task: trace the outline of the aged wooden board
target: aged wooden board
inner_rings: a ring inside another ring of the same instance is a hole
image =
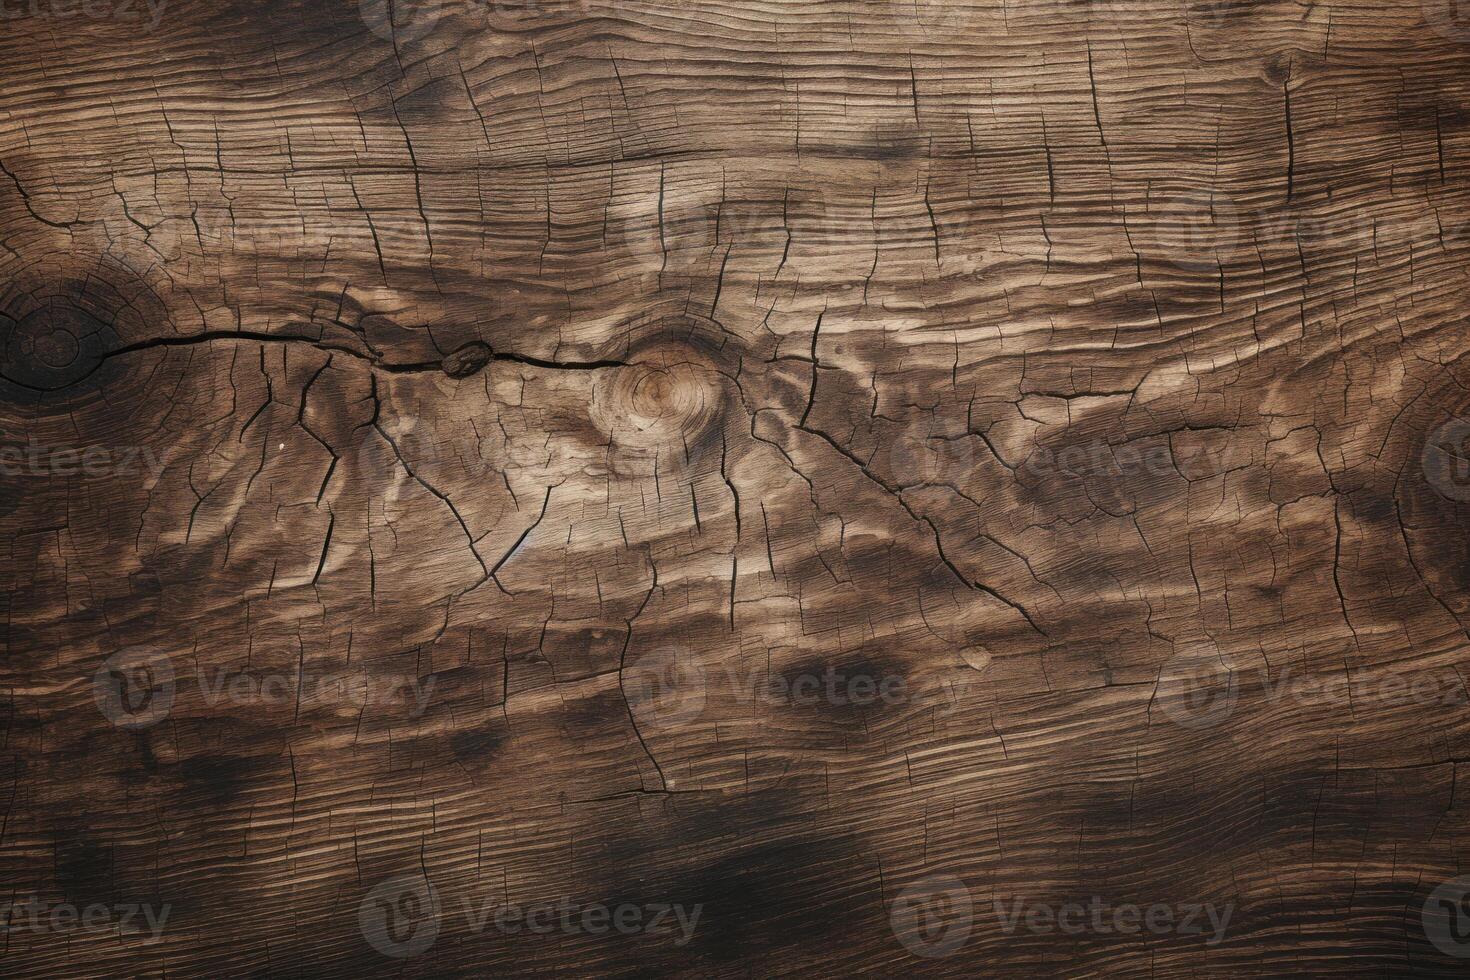
[[[0,831],[1,973],[14,976],[925,975],[1454,975],[1470,964],[1470,771],[1465,652],[1470,648],[1470,424],[1470,19],[1446,0],[1329,3],[1094,0],[435,3],[323,0],[6,0],[0,37],[0,570],[5,582]]]

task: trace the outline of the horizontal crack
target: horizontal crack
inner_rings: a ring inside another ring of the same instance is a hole
[[[242,341],[264,343],[304,344],[323,351],[342,353],[367,363],[375,370],[391,373],[453,372],[447,370],[447,359],[416,362],[389,362],[356,348],[304,335],[277,334],[241,331],[213,331],[182,337],[154,338],[120,347],[101,356],[99,362],[121,356],[159,348],[180,347],[224,341]],[[584,361],[555,361],[512,352],[493,351],[486,360],[515,363],[547,370],[588,371],[631,366],[633,362],[611,359]]]

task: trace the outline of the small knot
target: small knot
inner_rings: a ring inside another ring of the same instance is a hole
[[[15,321],[0,315],[0,341],[4,345],[0,359],[0,377],[34,389],[57,391],[68,387],[89,374],[99,366],[107,350],[116,344],[116,331],[87,312],[62,303],[53,303]]]
[[[479,372],[493,357],[493,348],[482,342],[476,341],[464,345],[445,357],[442,362],[442,368],[445,374],[452,378],[459,379],[471,376]]]
[[[726,400],[716,366],[698,349],[675,342],[646,347],[635,352],[636,360],[623,369],[601,375],[593,397],[592,419],[621,452],[637,457],[669,450],[687,457],[701,442],[717,432]]]

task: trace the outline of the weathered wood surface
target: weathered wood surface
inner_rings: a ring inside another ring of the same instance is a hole
[[[0,894],[50,905],[169,906],[164,929],[12,928],[0,957],[6,975],[266,976],[899,973],[934,975],[1452,974],[1465,964],[1429,941],[1420,910],[1433,887],[1466,871],[1470,717],[1462,676],[1470,632],[1470,496],[1443,426],[1470,408],[1466,306],[1470,251],[1470,22],[1445,3],[849,2],[454,4],[180,1],[140,20],[8,7],[0,40],[0,402],[5,630]],[[561,902],[703,907],[692,937],[480,930],[464,908]],[[1006,929],[1001,911],[1097,898],[1107,905],[1234,903],[1227,932]],[[916,956],[903,923],[912,888],[949,875],[969,890],[972,928],[950,956]],[[402,877],[433,884],[440,909],[388,937],[434,941],[406,958],[373,947],[374,888]],[[806,697],[797,681],[835,676],[841,690]]]

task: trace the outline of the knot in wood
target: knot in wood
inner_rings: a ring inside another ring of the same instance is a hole
[[[669,344],[643,352],[633,365],[603,374],[594,397],[593,417],[615,448],[637,455],[654,454],[663,449],[691,450],[715,429],[725,398],[718,371],[703,354],[685,345]]]

